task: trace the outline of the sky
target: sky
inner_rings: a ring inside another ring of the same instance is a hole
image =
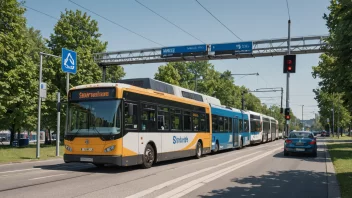
[[[139,0],[139,1],[199,39],[196,39],[177,28],[133,0],[71,0],[94,12],[164,46],[171,46],[200,44],[200,39],[208,44],[215,43],[236,42],[240,40],[226,29],[194,0]],[[287,37],[287,29],[288,14],[286,0],[197,0],[238,36],[245,41],[280,38]],[[27,9],[26,15],[28,27],[33,27],[41,31],[43,37],[49,38],[57,21],[53,18],[42,14],[36,11],[45,13],[56,18],[60,18],[60,14],[67,9],[75,10],[79,9],[88,13],[94,20],[98,21],[99,30],[102,35],[101,39],[108,42],[108,51],[130,50],[147,48],[160,47],[156,44],[138,36],[88,11],[84,10],[68,0],[26,0],[25,5],[36,10]],[[259,76],[235,76],[235,84],[247,87],[251,90],[269,87],[283,87],[286,96],[286,76],[282,71],[283,56],[263,57],[249,59],[227,60],[218,60],[210,61],[220,73],[228,69],[233,73],[259,73]],[[297,117],[302,119],[302,105],[304,105],[303,114],[303,120],[312,119],[319,110],[312,90],[318,87],[319,79],[312,79],[312,66],[318,65],[320,54],[304,54],[297,56],[296,74],[291,74],[290,83],[290,106]],[[324,13],[328,13],[329,0],[288,0],[291,19],[291,37],[315,35],[327,35],[328,32],[325,21],[322,17]],[[157,68],[165,63],[153,63],[149,64],[123,65],[126,74],[125,78],[135,78],[148,77],[153,78]],[[259,97],[275,97],[273,98],[261,98],[262,102],[269,106],[275,104],[280,106],[280,92],[272,93],[255,93]],[[283,104],[285,108],[285,96]]]

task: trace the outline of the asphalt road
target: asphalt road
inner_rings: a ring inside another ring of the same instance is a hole
[[[97,168],[90,164],[79,164],[75,163],[65,164],[61,159],[42,162],[36,162],[0,165],[0,198],[24,197],[28,198],[51,197],[90,197],[94,198],[99,197],[191,197],[285,197],[316,197],[323,198],[328,196],[327,187],[328,175],[326,174],[325,151],[325,143],[319,142],[318,157],[314,158],[309,156],[283,156],[283,139],[272,142],[237,150],[228,151],[206,156],[198,160],[191,158],[160,163],[149,169],[142,169],[138,166],[132,167],[120,167],[110,166],[102,168]]]

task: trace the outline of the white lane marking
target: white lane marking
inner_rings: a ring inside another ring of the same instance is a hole
[[[219,167],[235,161],[237,161],[241,159],[249,156],[254,155],[260,152],[261,151],[257,151],[257,152],[246,155],[217,165],[202,169],[197,171],[177,178],[163,183],[148,189],[132,195],[125,198],[134,198],[141,197],[168,186],[183,180],[188,178],[199,174],[210,170],[215,169]]]
[[[89,166],[87,165],[82,165],[72,166],[68,166],[56,165],[57,167],[57,169],[50,170],[46,170],[42,168],[36,168],[24,169],[8,171],[0,172],[0,174],[8,173],[12,173],[28,171],[38,170],[41,171],[52,171],[67,170],[71,170],[75,168],[80,167],[85,168]],[[3,177],[8,176],[10,175],[0,175],[0,177]],[[55,166],[54,164],[53,166]],[[68,169],[65,169],[66,168]]]
[[[41,168],[32,168],[28,169],[23,169],[8,171],[0,172],[0,174],[7,173],[19,172],[28,171],[40,169]]]
[[[66,173],[62,174],[52,175],[41,177],[40,177],[29,179],[27,180],[35,180],[48,178],[53,177],[60,176],[68,174]]]
[[[249,164],[265,157],[269,155],[278,150],[282,149],[281,147],[277,148],[265,153],[253,158],[223,169],[221,170],[194,180],[176,188],[172,190],[157,197],[158,198],[162,198],[166,197],[171,198],[178,198],[185,195],[198,188],[206,184],[207,183],[212,181],[238,169]]]
[[[0,164],[0,168],[2,166],[19,165],[33,163],[43,163],[53,161],[59,161],[59,160],[63,161],[63,160],[61,157],[60,159],[44,160],[37,161],[21,162],[17,162],[2,164]]]
[[[219,159],[227,157],[231,155],[235,155],[233,154],[235,153],[231,152],[228,154],[222,155],[218,157],[208,159],[199,161],[192,163],[187,164],[182,166],[183,167],[189,166],[197,164],[206,162]],[[248,151],[257,150],[263,148],[270,148],[275,147],[281,145],[281,143],[277,143],[273,145],[263,145],[255,147],[252,147],[245,150],[243,150],[237,151],[240,152],[244,152]],[[237,152],[235,154],[239,154]]]

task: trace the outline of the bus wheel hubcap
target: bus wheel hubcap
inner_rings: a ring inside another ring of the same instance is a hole
[[[151,163],[152,163],[152,162],[154,159],[153,152],[149,149],[147,149],[146,152],[145,156],[146,162]]]

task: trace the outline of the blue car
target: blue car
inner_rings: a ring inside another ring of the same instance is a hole
[[[315,157],[317,156],[317,143],[313,133],[312,132],[304,131],[292,131],[294,132],[290,132],[290,133],[284,144],[284,155],[287,156],[291,153],[305,153],[310,154]]]

